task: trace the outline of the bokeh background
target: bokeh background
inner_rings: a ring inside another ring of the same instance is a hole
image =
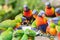
[[[60,7],[60,0],[0,0],[0,22],[4,21],[2,20],[10,19],[14,19],[15,16],[21,13],[23,13],[23,5],[26,4],[30,7],[29,8],[33,10],[34,9],[38,10],[39,12],[41,9],[44,10],[45,4],[45,2],[49,1],[53,7]],[[6,8],[5,4],[7,4],[7,6]],[[5,6],[5,8],[3,7]]]

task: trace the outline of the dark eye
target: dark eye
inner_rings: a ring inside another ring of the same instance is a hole
[[[24,22],[23,25],[24,23],[24,25],[28,23]]]

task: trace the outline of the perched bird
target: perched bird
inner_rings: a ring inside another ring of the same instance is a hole
[[[40,30],[44,32],[46,32],[46,29],[48,25],[47,20],[44,15],[46,13],[44,11],[40,11],[37,18],[36,19],[36,23],[38,30]]]
[[[55,16],[55,12],[53,7],[51,6],[50,2],[46,2],[45,7],[45,12],[46,16],[53,17]]]
[[[33,18],[35,18],[36,20],[38,13],[38,11],[37,10],[33,10],[32,15],[33,13]]]
[[[52,22],[51,21],[46,30],[47,33],[50,33],[50,35],[55,36],[57,33],[56,29],[56,25]]]
[[[23,11],[24,10],[23,12],[23,16],[27,18],[28,21],[31,21],[32,17],[32,10],[29,9],[27,5],[24,5]]]
[[[60,16],[60,8],[56,8],[55,11],[56,16]]]

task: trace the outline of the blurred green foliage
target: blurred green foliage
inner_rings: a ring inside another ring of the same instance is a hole
[[[44,9],[44,2],[43,4],[42,0],[26,0],[26,4],[28,4],[28,5],[32,10],[35,9],[39,11],[40,10]]]

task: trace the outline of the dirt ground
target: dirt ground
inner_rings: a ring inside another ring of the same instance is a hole
[[[45,37],[43,37],[39,36],[34,39],[36,40],[51,40],[49,38]]]

